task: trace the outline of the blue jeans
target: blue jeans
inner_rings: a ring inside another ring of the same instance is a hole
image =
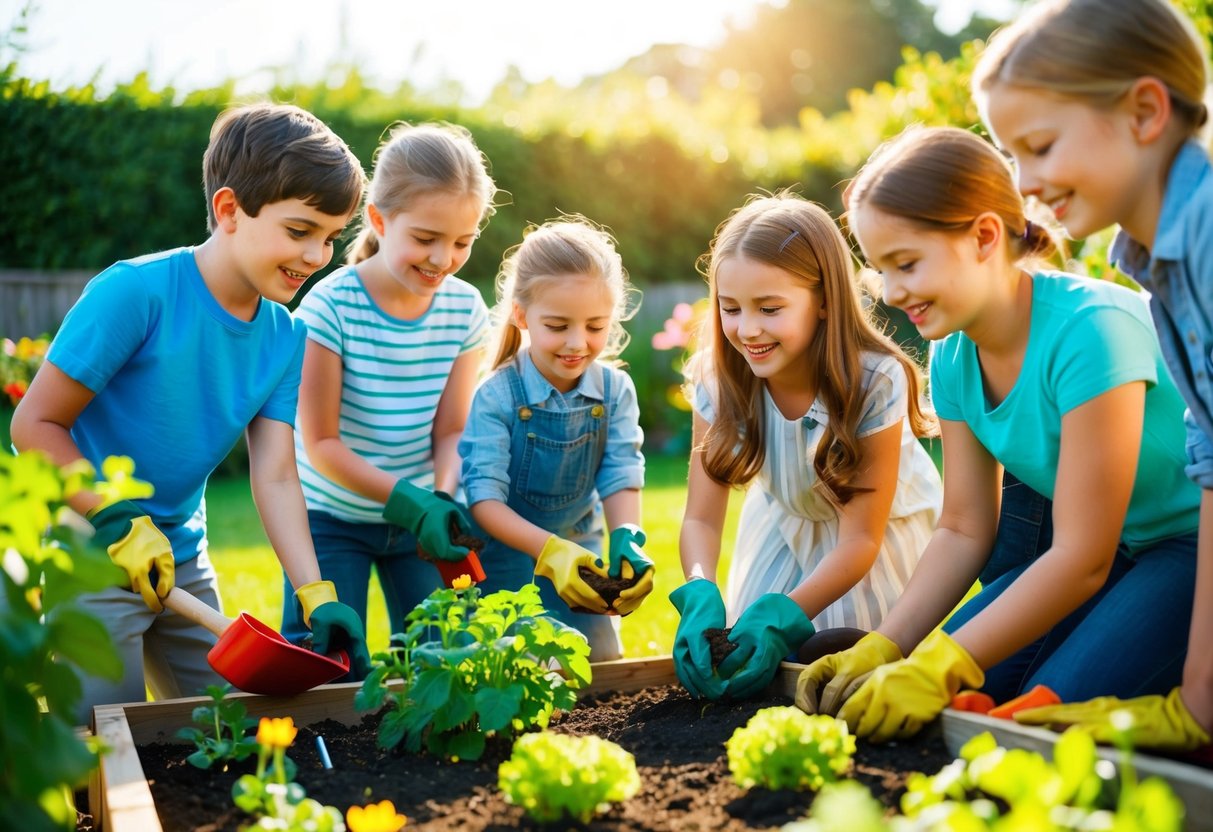
[[[1081,701],[1106,694],[1123,698],[1165,693],[1181,682],[1191,617],[1196,563],[1196,533],[1163,540],[1129,558],[1123,547],[1119,549],[1105,584],[1095,595],[1033,643],[986,671],[984,690],[1000,704],[1042,683],[1052,689],[1064,701]],[[982,578],[982,591],[951,616],[942,629],[953,633],[991,604],[1052,545],[1051,502],[1007,474],[998,537]]]
[[[366,624],[368,591],[371,569],[374,565],[384,594],[391,633],[403,632],[405,616],[421,601],[443,584],[435,565],[418,557],[416,539],[410,532],[389,523],[356,523],[343,520],[323,511],[308,510],[308,520],[322,579],[333,581],[339,601],[354,609]],[[285,581],[282,635],[295,643],[306,637],[309,631],[302,619],[302,612],[288,580]]]

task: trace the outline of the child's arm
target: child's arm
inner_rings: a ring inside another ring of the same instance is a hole
[[[1201,726],[1207,735],[1213,735],[1213,490],[1203,489],[1202,493],[1198,549],[1198,560],[1194,604],[1182,690],[1182,698],[1190,713]]]
[[[458,485],[461,460],[458,451],[458,443],[464,431],[484,354],[484,349],[474,349],[461,355],[454,363],[445,385],[436,410],[432,434],[432,444],[435,490],[453,495]]]
[[[298,416],[299,429],[309,461],[325,477],[377,503],[386,503],[397,479],[373,465],[348,447],[341,438],[339,429],[341,404],[343,368],[340,355],[309,339],[306,346],[299,397]]]
[[[725,518],[729,500],[729,488],[711,478],[704,467],[702,445],[710,424],[703,417],[693,413],[692,448],[689,463],[687,501],[679,539],[679,551],[684,574],[688,579],[703,578],[715,582]]]
[[[38,450],[47,455],[54,464],[63,467],[83,459],[83,455],[73,439],[70,432],[76,420],[95,395],[91,389],[70,377],[48,360],[42,366],[13,414],[10,427],[12,442],[18,451]],[[90,491],[80,490],[68,499],[72,509],[85,516],[101,504],[101,497]]]
[[[251,492],[269,542],[294,588],[322,579],[309,529],[306,509],[295,460],[293,428],[287,423],[264,417],[256,417],[247,429]]]
[[[897,646],[903,656],[907,654],[950,613],[973,585],[988,559],[996,537],[1001,491],[1001,471],[999,465],[963,421],[940,420],[943,453],[944,489],[940,519],[903,593],[876,630]]]
[[[811,620],[845,594],[866,575],[874,563],[880,550],[897,486],[903,424],[899,422],[859,440],[861,470],[854,483],[855,487],[871,489],[859,492],[839,510],[839,528],[836,546],[800,584],[788,594]]]
[[[315,651],[325,653],[343,647],[350,657],[351,669],[356,679],[364,678],[371,666],[365,640],[365,628],[358,614],[351,608],[339,601],[332,583],[322,580],[311,537],[295,458],[293,427],[285,422],[259,416],[250,423],[246,432],[249,453],[250,483],[253,498],[268,538],[303,607],[304,619],[313,633]]]
[[[1067,412],[1062,419],[1061,444],[1054,498],[1054,530],[1052,546],[1015,581],[998,599],[953,634],[955,639],[982,668],[989,668],[1040,637],[1103,587],[1116,552],[1135,480],[1144,419],[1145,382],[1135,382],[1118,386]]]

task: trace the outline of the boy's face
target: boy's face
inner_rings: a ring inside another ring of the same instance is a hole
[[[256,217],[251,217],[237,206],[235,212],[234,248],[241,276],[249,288],[267,299],[283,304],[288,303],[311,275],[328,264],[333,256],[335,241],[353,215],[334,216],[324,213],[297,198],[265,204]]]

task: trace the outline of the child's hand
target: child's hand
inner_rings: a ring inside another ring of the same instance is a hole
[[[471,526],[465,514],[465,510],[444,493],[427,491],[401,479],[396,484],[385,506],[383,514],[385,520],[410,531],[417,537],[420,548],[433,558],[445,561],[460,561],[467,557],[470,550],[466,547],[452,543],[452,534],[467,535]]]
[[[171,544],[146,513],[133,501],[120,501],[90,513],[88,517],[95,530],[93,540],[94,544],[105,548],[113,562],[126,573],[131,590],[140,594],[147,606],[155,613],[163,612],[162,600],[174,586],[175,566]]]
[[[694,579],[675,590],[668,596],[680,615],[673,648],[673,659],[678,677],[691,696],[717,700],[724,694],[724,683],[718,678],[712,665],[710,645],[704,634],[707,629],[724,629],[726,618],[724,605],[717,584],[705,579]]]
[[[874,670],[882,665],[901,660],[902,654],[896,644],[878,632],[872,632],[861,638],[852,648],[822,657],[802,671],[798,680],[795,704],[805,712],[833,715],[858,687],[858,683]]]
[[[779,593],[765,593],[747,608],[733,626],[728,639],[738,645],[721,663],[718,669],[721,677],[726,678],[725,693],[735,698],[744,698],[758,693],[771,682],[781,661],[815,632],[815,628],[798,604],[786,595]]]
[[[653,561],[640,549],[646,543],[646,534],[635,524],[625,524],[611,531],[609,538],[609,556],[608,573],[610,577],[617,578],[621,576],[623,561],[629,563],[634,571],[638,575],[653,567]]]
[[[370,659],[365,638],[365,630],[362,620],[352,608],[338,601],[334,584],[330,581],[316,581],[299,587],[295,594],[301,605],[305,624],[312,630],[313,638],[312,650],[324,654],[344,648],[350,660],[350,671],[355,681],[363,680],[370,671]]]
[[[925,638],[906,659],[883,665],[874,670],[840,709],[837,717],[845,720],[857,736],[880,742],[910,737],[944,710],[962,687],[979,689],[984,681],[984,673],[968,652],[942,630],[937,630]]]
[[[559,596],[572,608],[581,608],[594,613],[605,614],[609,609],[607,603],[581,577],[578,572],[579,568],[584,567],[605,577],[606,573],[598,563],[598,558],[593,552],[553,534],[546,542],[536,563],[535,573],[551,580]]]

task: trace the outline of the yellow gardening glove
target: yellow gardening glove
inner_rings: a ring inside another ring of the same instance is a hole
[[[855,692],[863,678],[878,667],[902,659],[901,651],[896,644],[878,632],[870,632],[848,649],[822,657],[808,666],[798,677],[795,704],[808,714],[836,714],[840,706]]]
[[[174,587],[175,567],[171,543],[142,508],[133,502],[122,501],[104,507],[89,514],[88,519],[94,527],[94,543],[105,548],[114,564],[124,570],[130,583],[131,590],[141,595],[145,603],[153,612],[160,613],[164,609],[161,601]]]
[[[613,609],[621,615],[628,615],[636,609],[652,591],[654,584],[655,567],[651,566],[639,575],[639,579],[635,585],[621,592],[613,603]],[[621,565],[621,577],[626,580],[631,580],[635,574],[632,564],[625,559]]]
[[[940,629],[927,636],[907,658],[875,669],[840,709],[838,716],[846,721],[855,735],[879,742],[910,737],[944,710],[961,687],[977,689],[984,683],[984,672],[961,646]]]
[[[1112,743],[1117,735],[1124,732],[1114,727],[1113,713],[1123,712],[1132,720],[1130,735],[1134,746],[1173,751],[1189,751],[1211,744],[1210,736],[1195,720],[1183,702],[1177,686],[1166,696],[1152,695],[1123,700],[1113,697],[1100,697],[1085,702],[1046,706],[1017,712],[1013,715],[1017,722],[1030,725],[1056,726],[1059,730],[1073,726],[1089,733],[1097,742]]]
[[[605,578],[609,577],[606,570],[598,564],[598,557],[587,549],[552,534],[546,542],[536,562],[535,573],[551,580],[559,596],[572,608],[580,608],[596,613],[607,613],[608,605],[581,577],[578,572],[579,567],[586,567]]]

